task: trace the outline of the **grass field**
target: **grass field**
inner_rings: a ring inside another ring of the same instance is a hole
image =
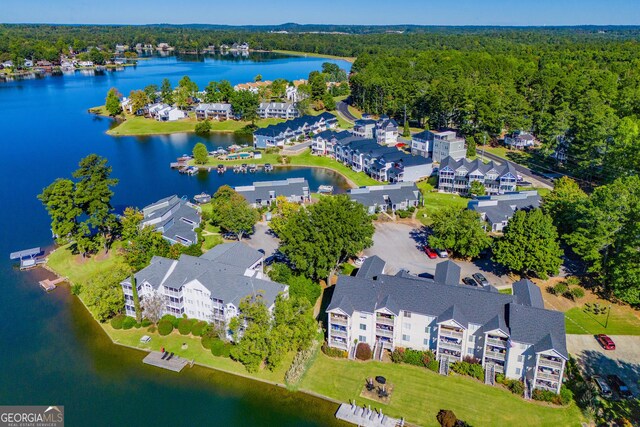
[[[451,206],[457,207],[462,209],[466,207],[468,203],[468,199],[462,197],[456,194],[442,193],[431,191],[436,187],[435,176],[428,179],[417,183],[418,188],[422,191],[424,202],[424,206],[419,209],[417,213],[416,218],[425,225],[429,226],[432,222],[432,215],[436,212]]]
[[[556,407],[525,400],[514,395],[504,388],[487,386],[468,377],[457,376],[445,377],[422,368],[412,366],[378,362],[362,362],[330,358],[320,353],[314,363],[306,373],[300,385],[301,390],[308,390],[345,402],[355,398],[359,404],[371,404],[373,408],[382,406],[384,413],[398,417],[405,417],[407,421],[425,426],[438,426],[436,415],[440,409],[450,409],[461,419],[475,426],[512,426],[523,425],[556,427],[557,426],[579,426],[582,416],[578,408],[573,404],[567,407]],[[386,405],[364,399],[360,395],[366,378],[383,375],[393,386],[390,403]]]
[[[342,60],[353,63],[356,58],[354,57],[344,57],[332,55],[321,54],[295,51],[285,50],[273,50],[272,52],[284,54],[293,56],[297,56],[314,57],[331,59]]]
[[[589,334],[634,335],[640,335],[640,320],[629,307],[623,307],[612,304],[610,317],[607,324],[607,313],[596,315],[584,311],[582,307],[575,307],[565,312],[566,334]]]
[[[108,256],[102,252],[90,258],[83,259],[79,256],[72,253],[70,249],[72,245],[67,245],[59,248],[48,256],[47,266],[57,272],[62,276],[66,277],[73,283],[84,284],[91,278],[104,273],[112,269],[122,262],[122,258],[116,255],[117,251],[116,247],[112,248]]]

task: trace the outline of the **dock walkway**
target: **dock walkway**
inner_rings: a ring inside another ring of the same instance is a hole
[[[176,372],[179,372],[190,362],[186,359],[181,358],[175,354],[170,360],[162,359],[163,352],[152,351],[143,359],[143,363],[157,367],[169,370]]]
[[[383,414],[381,410],[377,411],[373,410],[369,407],[358,406],[354,403],[342,403],[336,413],[336,418],[359,426],[368,427],[390,427],[403,426],[405,421],[389,417]]]
[[[66,277],[62,277],[54,280],[48,279],[46,279],[39,281],[40,286],[47,292],[51,291],[55,289],[57,284],[67,280],[67,278]]]

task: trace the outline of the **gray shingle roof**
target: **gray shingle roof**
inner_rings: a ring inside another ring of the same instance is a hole
[[[516,341],[530,344],[535,346],[536,352],[541,351],[551,342],[555,350],[568,359],[568,353],[566,347],[565,324],[564,313],[514,303],[508,304],[507,317],[507,322],[510,328],[511,334],[511,339]],[[548,341],[547,335],[551,335],[553,341]]]
[[[437,323],[440,323],[452,320],[456,322],[467,329],[469,321],[468,323],[466,316],[462,312],[458,306],[454,304],[437,317]]]
[[[468,209],[474,210],[480,213],[484,213],[487,221],[491,224],[498,224],[511,218],[516,210],[523,209],[530,209],[539,207],[541,199],[537,191],[525,191],[521,192],[506,193],[501,195],[487,196],[482,196],[468,202]]]
[[[395,204],[407,201],[415,201],[420,200],[420,193],[415,183],[411,182],[402,182],[402,183],[364,187],[348,190],[347,193],[351,199],[360,203],[365,206],[370,207]]]
[[[240,267],[245,269],[251,267],[263,258],[263,254],[247,245],[240,242],[228,243],[220,244],[211,249],[203,254],[200,258],[225,264]]]
[[[474,172],[478,172],[484,175],[493,170],[497,171],[498,177],[501,177],[509,173],[515,177],[517,177],[517,173],[514,166],[509,162],[503,162],[502,164],[498,164],[493,161],[485,164],[478,157],[474,160],[470,161],[468,159],[464,158],[457,161],[449,156],[441,161],[440,166],[441,172],[444,168],[448,167],[455,171],[462,168],[466,169],[469,173]]]
[[[144,217],[142,223],[144,225],[151,225],[157,230],[161,229],[163,236],[175,242],[185,243],[197,243],[197,233],[194,231],[201,222],[200,215],[197,209],[183,200],[174,195],[159,200],[143,208]],[[158,221],[161,217],[165,218]]]
[[[364,261],[356,274],[356,277],[360,277],[366,279],[373,279],[377,276],[383,274],[386,262],[376,255],[369,257]]]
[[[544,303],[540,289],[540,288],[527,279],[523,279],[512,284],[513,293],[518,303],[524,305],[540,308],[544,308]]]
[[[447,260],[436,265],[434,280],[438,283],[455,286],[460,284],[461,267],[451,260]]]
[[[254,182],[252,186],[243,186],[235,187],[235,190],[241,195],[250,203],[255,203],[259,200],[271,200],[270,191],[274,192],[274,198],[279,196],[292,197],[300,197],[309,195],[309,185],[305,178],[290,178],[286,180]]]

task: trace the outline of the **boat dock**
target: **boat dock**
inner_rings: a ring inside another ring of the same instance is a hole
[[[163,353],[155,351],[148,353],[148,355],[143,359],[143,363],[153,366],[169,370],[176,372],[180,372],[186,365],[190,363],[189,361],[180,357],[176,355],[170,358],[168,356],[163,359]]]
[[[46,291],[49,292],[57,288],[57,284],[67,280],[68,279],[66,277],[58,278],[54,280],[48,279],[46,279],[39,281],[40,286]]]
[[[368,408],[364,406],[358,406],[354,403],[342,403],[335,415],[338,419],[363,427],[401,427],[405,425],[404,420],[392,418],[382,413],[382,410],[372,410],[370,406]]]
[[[29,269],[37,266],[46,262],[46,258],[44,256],[44,251],[39,247],[29,249],[11,253],[9,258],[12,260],[20,260],[20,269],[23,270]]]

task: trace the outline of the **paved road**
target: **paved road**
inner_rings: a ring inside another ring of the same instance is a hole
[[[501,163],[507,162],[513,165],[517,172],[522,176],[524,180],[531,180],[536,181],[545,186],[553,189],[553,181],[530,169],[517,163],[511,162],[503,158],[491,153],[485,151],[484,156],[491,160]],[[482,152],[482,148],[480,146],[478,149],[478,155],[480,156]]]
[[[593,335],[567,335],[567,350],[576,357],[580,366],[585,374],[589,375],[598,374],[604,376],[608,374],[615,374],[622,378],[636,396],[640,394],[640,336],[610,335],[616,345],[616,350],[604,350],[595,339]]]
[[[342,115],[344,119],[352,123],[359,119],[358,118],[351,114],[348,109],[348,104],[343,101],[339,101],[336,105],[337,111]]]
[[[270,233],[270,229],[266,222],[261,221],[256,224],[254,229],[254,233],[242,241],[249,246],[255,249],[264,251],[266,258],[273,254],[279,246],[279,240]]]

